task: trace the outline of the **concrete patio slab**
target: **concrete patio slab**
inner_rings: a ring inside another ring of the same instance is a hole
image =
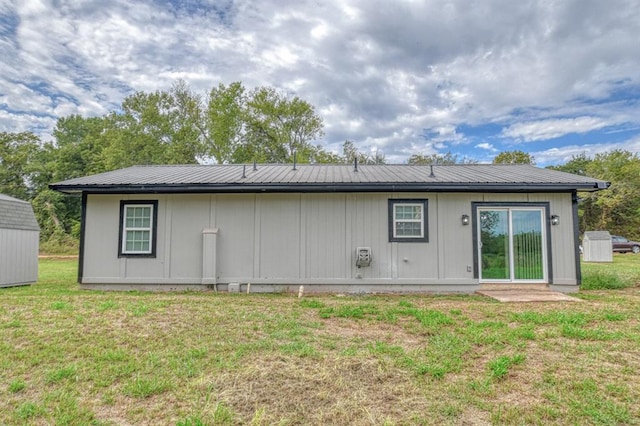
[[[510,289],[508,290],[480,290],[475,293],[486,296],[505,303],[530,302],[581,302],[582,300],[563,293],[547,290],[515,289]]]

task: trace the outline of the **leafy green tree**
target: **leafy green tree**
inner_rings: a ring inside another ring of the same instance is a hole
[[[48,189],[47,185],[58,178],[63,179],[74,176],[64,176],[79,167],[71,163],[80,156],[73,155],[67,145],[63,142],[64,149],[58,149],[55,143],[48,143],[42,146],[38,137],[31,133],[0,133],[0,193],[7,194],[21,199],[30,200],[41,229],[40,236],[41,241],[46,242],[54,239],[58,242],[62,241],[73,247],[78,246],[71,234],[79,229],[80,207],[80,197],[67,197]],[[78,117],[70,117],[69,122],[81,119]],[[80,176],[84,172],[80,169],[76,174]],[[60,130],[61,121],[55,129]]]
[[[593,161],[591,158],[587,157],[585,153],[580,153],[582,154],[572,156],[571,160],[570,160],[564,164],[552,166],[547,167],[550,169],[561,171],[578,175],[585,176],[587,172],[589,166]]]
[[[616,150],[606,153],[598,154],[592,159],[584,153],[574,156],[565,164],[548,167],[552,169],[595,178],[610,182],[610,186],[608,190],[580,194],[578,214],[580,233],[590,230],[607,230],[614,234],[619,234],[635,239],[640,239],[640,158],[638,154],[623,150]]]
[[[624,235],[630,238],[640,239],[640,158],[638,154],[623,150],[615,150],[610,152],[596,155],[586,168],[586,175],[612,183],[608,190],[585,194],[582,203],[583,211],[581,229],[586,230],[607,230],[614,234]]]
[[[77,247],[77,241],[79,237],[80,229],[81,199],[79,196],[68,196],[49,189],[42,189],[32,201],[32,205],[37,219],[40,225],[40,241],[52,243],[51,245],[58,246],[62,245],[71,248]]]
[[[157,91],[152,93],[138,92],[126,98],[122,104],[122,112],[109,114],[108,118],[111,124],[107,129],[104,136],[109,140],[102,152],[105,169],[109,170],[139,164],[185,164],[196,163],[198,158],[204,156],[205,150],[199,138],[200,134],[194,118],[198,100],[190,91],[184,82],[178,81],[169,92]]]
[[[118,110],[103,116],[86,118],[76,115],[60,118],[53,133],[54,141],[43,144],[31,133],[0,133],[0,191],[20,198],[31,199],[42,229],[42,239],[66,245],[79,235],[80,198],[65,196],[48,189],[49,183],[139,164],[188,164],[211,159],[218,163],[259,161],[264,162],[291,162],[295,153],[298,162],[337,162],[341,157],[325,151],[320,145],[313,145],[312,141],[323,135],[321,118],[317,115],[313,106],[297,97],[290,97],[269,87],[259,87],[247,94],[240,81],[215,87],[204,97],[194,93],[184,81],[178,80],[169,91],[137,92],[125,98]]]
[[[73,115],[59,119],[53,132],[55,140],[55,145],[48,144],[46,148],[49,153],[49,160],[55,162],[55,167],[52,173],[52,179],[58,181],[106,171],[102,158],[102,153],[108,142],[103,133],[111,124],[106,117],[95,117],[85,118],[78,115]]]
[[[233,159],[234,152],[238,149],[242,141],[246,104],[245,90],[240,82],[234,82],[227,86],[222,83],[210,90],[206,105],[200,105],[196,119],[197,126],[204,144],[205,152],[219,164],[230,163]]]
[[[528,153],[518,150],[513,151],[505,151],[498,154],[493,160],[493,164],[529,164],[534,165],[535,161],[534,157]]]
[[[87,118],[77,115],[72,115],[58,119],[53,132],[54,141],[44,145],[38,156],[39,175],[34,184],[37,194],[33,200],[34,211],[41,227],[41,238],[43,242],[54,241],[59,245],[73,245],[74,241],[78,237],[81,211],[81,198],[76,196],[67,196],[48,189],[47,185],[50,183],[101,172],[106,170],[103,162],[102,153],[107,142],[104,133],[110,124],[107,117],[93,117]]]
[[[31,182],[36,172],[34,168],[33,162],[36,157],[39,150],[40,142],[39,138],[31,132],[14,133],[0,132],[0,193],[25,200],[32,198]]]
[[[580,196],[578,207],[579,231],[581,235],[587,230],[595,230],[593,220],[595,214],[593,202],[595,198],[591,196]],[[553,170],[555,170],[583,176],[587,176],[589,165],[594,161],[584,153],[572,156],[571,160],[563,164],[546,167]]]
[[[478,160],[471,159],[466,157],[460,158],[455,154],[450,153],[452,152],[448,152],[444,154],[431,154],[427,155],[419,154],[415,154],[410,157],[407,164],[414,165],[442,165],[465,164],[476,164]]]
[[[318,148],[310,143],[314,140],[323,136],[323,123],[321,117],[317,115],[313,106],[307,102],[297,97],[292,98],[270,87],[260,87],[250,92],[246,103],[245,130],[243,145],[234,153],[234,161],[239,162],[254,161],[275,163],[282,162],[291,162],[296,152],[298,162],[305,162],[314,161]]]
[[[343,144],[343,151],[342,158],[340,158],[338,162],[348,163],[354,163],[355,159],[357,158],[359,164],[386,164],[386,157],[382,152],[378,151],[372,154],[367,154],[360,151],[358,149],[353,141],[346,140]]]
[[[312,156],[311,161],[315,163],[324,164],[339,164],[345,162],[342,156],[338,154],[324,150],[324,148],[320,145],[315,145],[315,151]]]
[[[207,155],[207,148],[198,137],[199,133],[196,110],[197,111],[201,101],[201,97],[190,89],[186,82],[182,80],[178,80],[172,87],[169,93],[173,101],[173,111],[171,111],[170,117],[172,137],[166,155],[176,160],[169,161],[165,159],[166,164],[194,163],[203,158]]]

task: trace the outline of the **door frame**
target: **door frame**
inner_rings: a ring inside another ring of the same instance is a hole
[[[544,218],[543,223],[545,228],[543,231],[545,235],[546,245],[546,263],[547,279],[544,281],[495,280],[494,282],[508,284],[545,283],[552,284],[553,280],[551,232],[550,202],[471,202],[472,217],[473,253],[473,268],[474,278],[480,281],[480,263],[479,254],[480,256],[478,233],[478,212],[479,208],[537,208],[542,209]],[[482,282],[492,282],[490,280]]]

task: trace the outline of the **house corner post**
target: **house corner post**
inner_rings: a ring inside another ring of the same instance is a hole
[[[579,203],[579,199],[577,193],[577,191],[573,191],[571,196],[572,202],[573,229],[574,239],[575,266],[576,274],[576,283],[579,288],[582,284],[581,256],[580,253],[580,239],[578,203]]]
[[[80,231],[79,252],[77,280],[78,284],[82,284],[84,276],[84,257],[85,243],[86,231],[87,209],[87,199],[88,195],[87,192],[83,191],[81,197],[81,214]]]

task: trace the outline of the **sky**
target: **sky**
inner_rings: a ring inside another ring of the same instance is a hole
[[[168,90],[179,78],[185,80],[195,92],[204,94],[217,85],[240,81],[247,89],[267,85],[311,103],[324,121],[325,136],[314,142],[337,154],[345,140],[352,140],[363,153],[383,153],[389,163],[404,163],[412,154],[452,154],[488,163],[501,151],[521,150],[532,154],[539,166],[561,164],[584,152],[589,157],[618,148],[640,153],[640,0],[481,0],[294,0],[0,0],[0,131],[12,132],[31,131],[48,141],[57,119],[68,115],[99,116],[118,109],[123,99],[136,91]]]

